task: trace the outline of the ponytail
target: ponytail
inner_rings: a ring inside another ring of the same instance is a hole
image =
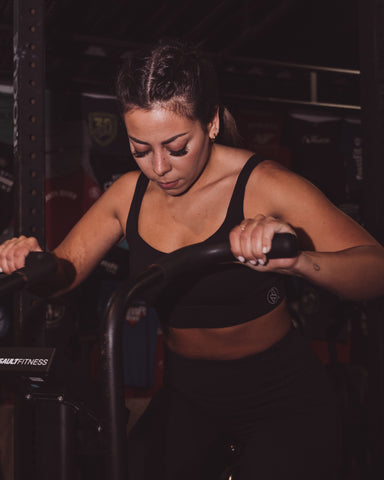
[[[223,106],[219,108],[220,126],[220,130],[217,138],[217,142],[228,146],[239,147],[243,146],[244,142],[238,131],[235,119],[226,107]]]

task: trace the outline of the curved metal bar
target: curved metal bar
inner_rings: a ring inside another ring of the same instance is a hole
[[[122,346],[123,324],[126,311],[131,303],[145,290],[157,285],[163,281],[163,272],[159,269],[153,268],[138,282],[129,291],[127,283],[123,283],[111,298],[108,304],[102,327],[101,350],[101,361],[100,378],[101,382],[105,416],[102,420],[106,449],[106,456],[105,471],[109,473],[104,477],[113,480],[126,480],[126,467],[125,463],[126,453],[126,437],[127,411],[125,406],[122,356]]]
[[[126,412],[124,394],[122,355],[122,342],[123,324],[125,313],[132,301],[139,299],[153,302],[165,287],[175,278],[182,273],[190,272],[211,264],[235,260],[227,242],[212,245],[202,244],[191,245],[180,249],[160,258],[156,264],[152,265],[141,275],[130,289],[127,282],[122,284],[112,297],[108,303],[102,327],[101,366],[101,380],[103,388],[106,415],[103,422],[107,448],[106,459],[106,468],[109,480],[124,480],[126,476],[125,454],[126,450]],[[298,252],[296,237],[290,234],[276,234],[273,240],[269,258],[295,257]]]

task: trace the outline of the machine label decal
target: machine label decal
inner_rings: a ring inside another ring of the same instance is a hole
[[[0,358],[0,365],[12,365],[33,366],[44,366],[48,365],[49,359],[45,358]]]

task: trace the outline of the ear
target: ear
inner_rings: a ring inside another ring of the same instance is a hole
[[[219,107],[217,107],[216,112],[212,120],[208,125],[208,130],[209,138],[214,142],[219,132],[220,127],[219,112]]]

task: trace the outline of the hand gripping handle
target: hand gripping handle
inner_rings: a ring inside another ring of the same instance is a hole
[[[26,258],[25,263],[25,267],[19,269],[8,275],[3,274],[0,278],[0,295],[8,294],[22,289],[22,288],[38,284],[40,282],[45,280],[56,271],[57,267],[56,259],[53,254],[46,252],[30,252]]]

